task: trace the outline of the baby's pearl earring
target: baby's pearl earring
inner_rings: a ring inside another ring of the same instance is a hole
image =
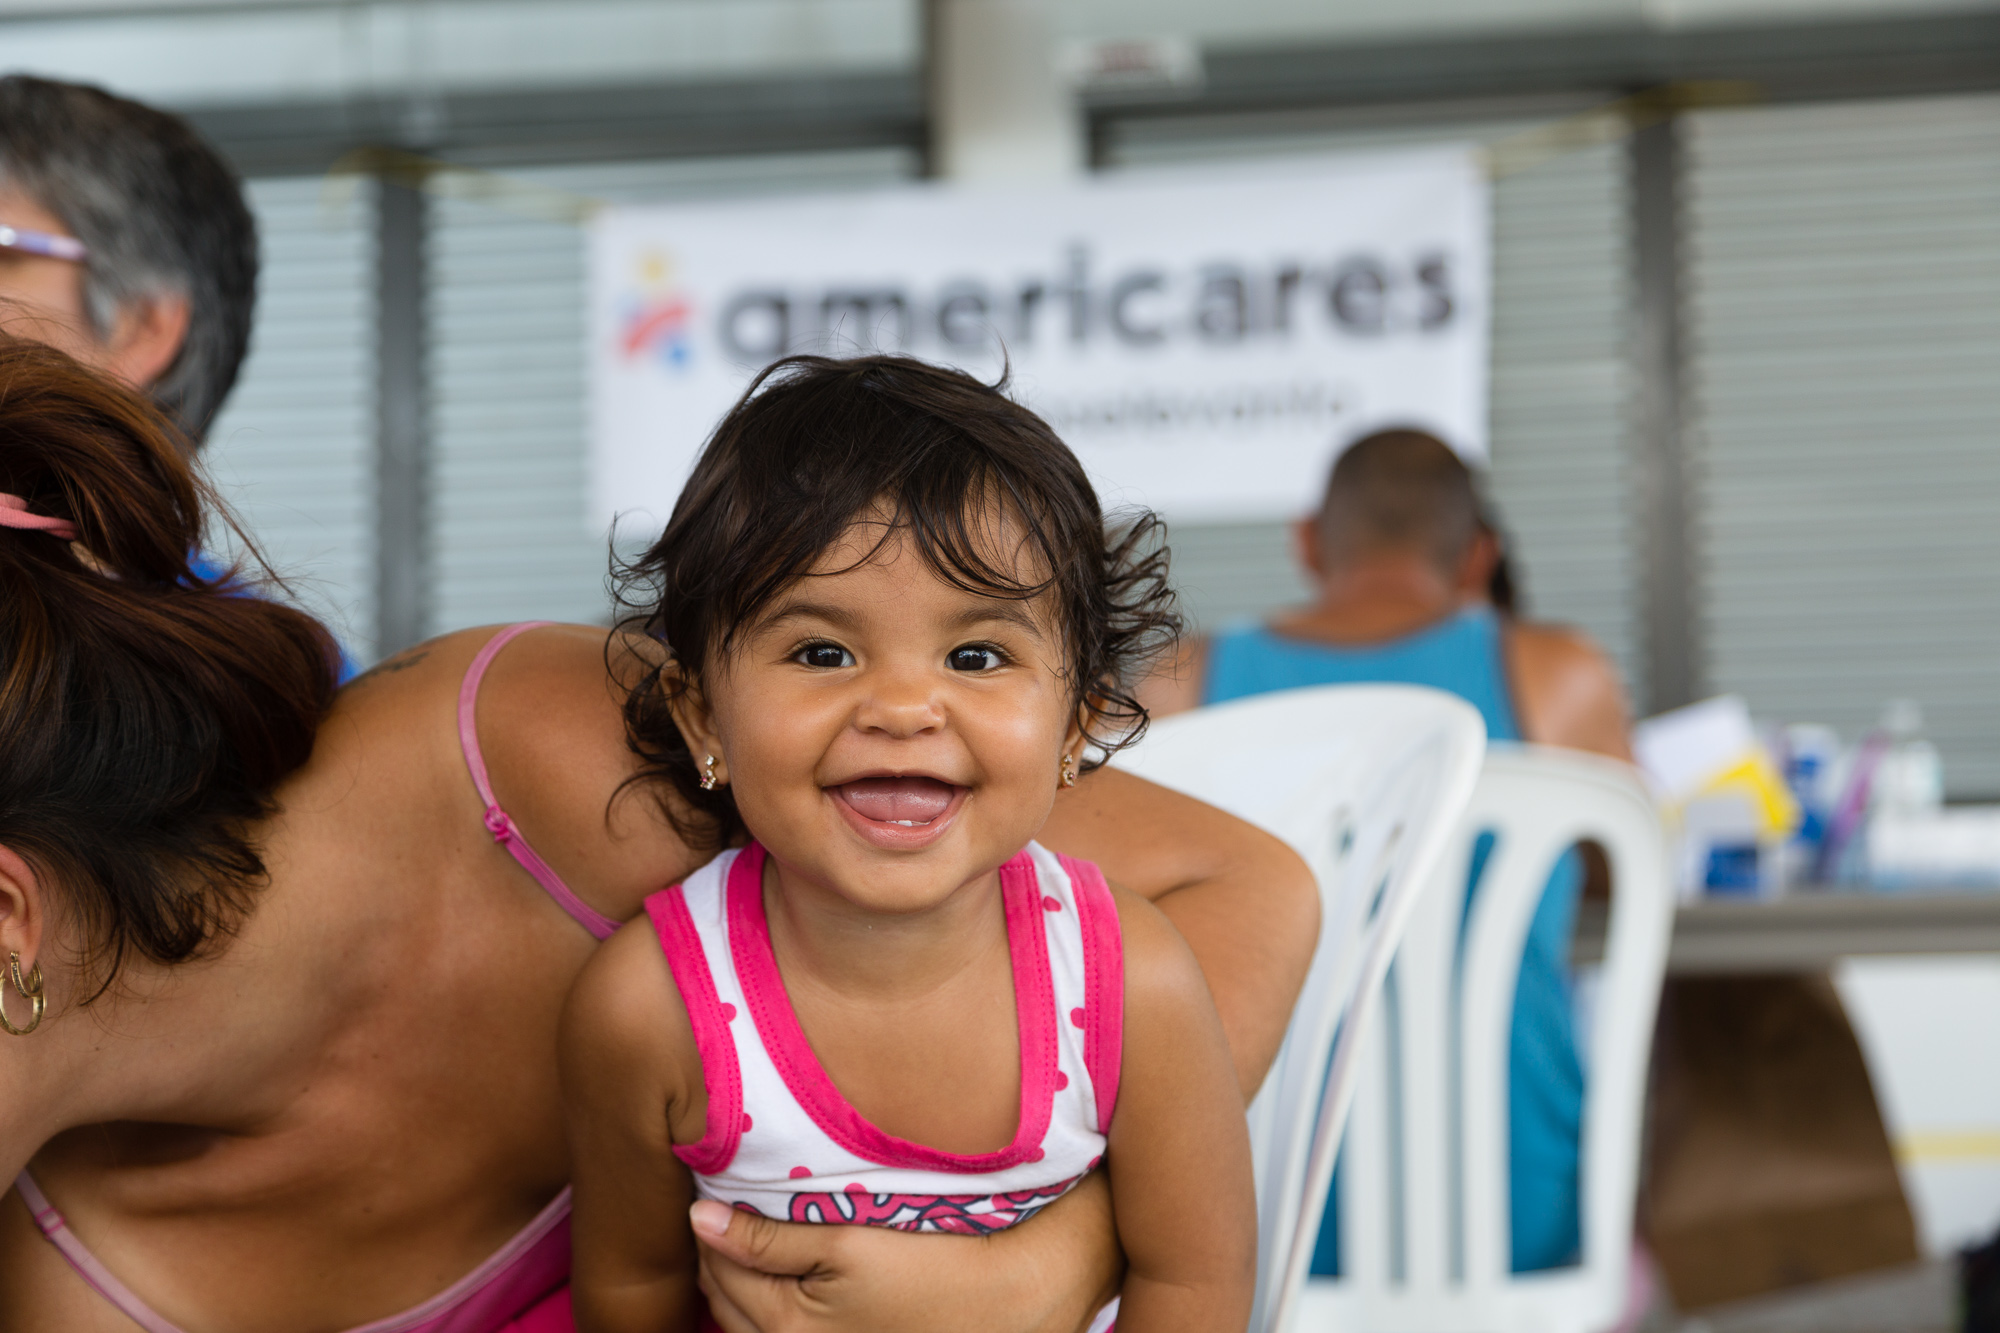
[[[715,772],[715,756],[711,754],[705,754],[703,762],[703,775],[699,784],[702,791],[714,791],[717,785],[717,780]]]

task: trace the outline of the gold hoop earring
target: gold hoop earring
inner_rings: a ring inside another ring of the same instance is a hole
[[[9,970],[13,987],[29,1000],[31,1005],[31,1020],[25,1028],[16,1028],[4,1013],[4,988],[8,977],[0,977],[0,1029],[13,1036],[27,1036],[37,1029],[45,1013],[46,1001],[44,982],[38,962],[32,966],[25,980],[20,968],[19,952],[11,952]]]
[[[704,757],[703,766],[703,775],[699,784],[702,791],[714,791],[718,785],[714,768],[715,762],[715,756],[707,753]]]
[[[1074,787],[1077,777],[1074,758],[1066,754],[1061,759],[1060,777],[1062,787],[1067,788]]]

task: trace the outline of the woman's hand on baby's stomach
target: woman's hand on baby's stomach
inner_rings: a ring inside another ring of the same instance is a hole
[[[983,1237],[908,1233],[878,1227],[780,1222],[710,1203],[695,1204],[694,1231],[700,1254],[700,1285],[724,1333],[930,1333],[940,1327],[978,1326],[992,1333],[1078,1333],[1117,1291],[1124,1267],[1113,1237],[1108,1189],[1099,1171],[1021,1226]]]

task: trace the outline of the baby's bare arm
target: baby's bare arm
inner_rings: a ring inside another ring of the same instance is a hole
[[[670,1115],[689,1106],[688,1087],[700,1087],[700,1072],[685,1011],[649,922],[642,917],[608,941],[586,966],[570,997],[562,1020],[560,1062],[566,1125],[573,1159],[572,1290],[576,1322],[581,1333],[651,1333],[695,1329],[699,1307],[695,1249],[687,1212],[693,1198],[692,1176],[672,1151]]]
[[[1222,1025],[1191,951],[1157,909],[1132,894],[1119,895],[1125,962],[1124,1046],[1121,1079],[1107,1158],[1119,1236],[1128,1264],[1117,1325],[1126,1333],[1166,1330],[1241,1330],[1248,1320],[1255,1285],[1256,1213],[1247,1125]]]

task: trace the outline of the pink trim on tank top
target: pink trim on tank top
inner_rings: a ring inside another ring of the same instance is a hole
[[[570,1284],[566,1281],[562,1286],[500,1329],[497,1333],[576,1333]]]
[[[1059,854],[1059,860],[1072,882],[1083,934],[1085,977],[1085,1063],[1093,1084],[1100,1133],[1108,1135],[1116,1105],[1122,1063],[1122,1017],[1124,996],[1121,929],[1114,900],[1098,866]]]
[[[457,714],[462,751],[475,786],[485,806],[485,825],[495,840],[537,881],[564,911],[602,941],[616,932],[621,923],[597,911],[575,894],[552,868],[539,856],[497,801],[478,740],[475,717],[478,690],[489,665],[505,646],[524,632],[554,623],[547,621],[528,621],[509,626],[495,634],[474,657],[460,686]]]
[[[1041,895],[1033,863],[1024,850],[999,868],[1015,991],[1021,1062],[1020,1104],[1016,1135],[1010,1146],[991,1153],[967,1155],[947,1152],[889,1135],[862,1117],[833,1084],[804,1035],[776,964],[761,890],[765,850],[753,841],[731,866],[727,885],[729,941],[738,977],[767,1052],[799,1105],[836,1144],[859,1157],[884,1166],[973,1174],[996,1172],[1030,1160],[1039,1149],[1051,1121],[1059,1067],[1053,988]]]
[[[649,895],[644,904],[685,1006],[700,1060],[707,1103],[703,1139],[690,1146],[674,1145],[673,1152],[694,1172],[710,1175],[719,1173],[733,1161],[743,1133],[742,1084],[735,1048],[698,932],[689,912],[681,885]]]
[[[405,1312],[350,1329],[346,1333],[486,1333],[523,1314],[524,1307],[559,1289],[569,1271],[569,1217],[572,1191],[566,1187],[531,1222],[479,1266],[444,1291]],[[86,1283],[147,1333],[184,1333],[180,1328],[157,1314],[104,1267],[74,1233],[26,1170],[14,1182],[40,1229]],[[488,1308],[479,1297],[519,1274],[519,1280],[494,1293],[508,1308]]]

